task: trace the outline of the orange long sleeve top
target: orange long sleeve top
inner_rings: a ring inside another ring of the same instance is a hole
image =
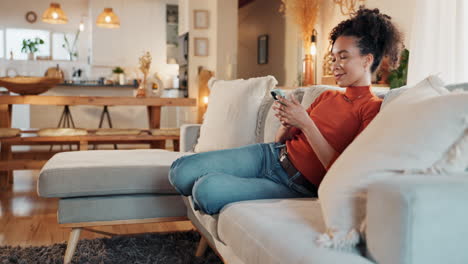
[[[330,90],[323,92],[310,106],[306,111],[326,140],[337,153],[332,162],[333,163],[336,159],[354,139],[358,135],[360,134],[379,112],[382,100],[373,94],[370,86],[354,86],[352,87],[347,87],[345,92]],[[305,178],[318,187],[331,164],[326,169],[322,164],[300,129],[293,127],[290,131],[292,137],[286,143],[289,158],[292,163],[302,174]]]

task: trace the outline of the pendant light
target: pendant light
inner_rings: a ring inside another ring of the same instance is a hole
[[[84,31],[85,27],[83,20],[82,18],[79,25],[79,31],[82,32]]]
[[[105,28],[119,28],[120,26],[120,21],[116,14],[114,13],[112,8],[104,8],[104,10],[98,17],[96,22],[97,26]]]
[[[61,9],[60,4],[56,3],[51,3],[48,9],[43,13],[42,20],[44,22],[52,24],[65,24],[69,21],[64,11]]]

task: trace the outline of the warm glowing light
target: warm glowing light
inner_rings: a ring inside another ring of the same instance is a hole
[[[204,96],[203,98],[203,102],[204,104],[208,104],[208,96]]]
[[[79,25],[79,29],[82,33],[84,31],[85,27],[84,28],[84,23],[82,22],[81,21]]]
[[[315,56],[317,51],[316,46],[316,44],[314,43],[312,43],[310,49],[310,54],[314,56]]]
[[[105,28],[119,28],[120,26],[120,21],[117,15],[114,13],[112,8],[104,8],[104,10],[98,17],[96,22],[97,26]]]
[[[64,11],[61,9],[60,4],[56,3],[51,3],[48,9],[45,10],[42,17],[42,21],[52,24],[64,24],[68,22],[68,19]]]

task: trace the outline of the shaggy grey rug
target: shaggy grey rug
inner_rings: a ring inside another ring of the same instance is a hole
[[[115,264],[123,263],[148,264],[222,264],[222,262],[214,253],[211,249],[208,249],[203,258],[196,258],[194,254],[200,238],[200,235],[194,231],[182,232],[159,234],[125,235],[108,238],[102,238],[90,240],[86,239],[80,240],[71,263],[90,264]],[[48,246],[34,247],[16,247],[6,246],[0,247],[0,264],[7,264],[14,263],[23,264],[27,264],[38,263],[42,264],[63,263],[63,258],[66,248],[66,243]]]

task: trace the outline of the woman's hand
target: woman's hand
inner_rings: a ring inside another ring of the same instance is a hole
[[[292,94],[289,101],[282,97],[279,97],[279,101],[280,102],[276,101],[273,108],[276,112],[275,116],[278,118],[283,126],[288,127],[293,126],[301,129],[307,126],[312,121],[306,111]]]

